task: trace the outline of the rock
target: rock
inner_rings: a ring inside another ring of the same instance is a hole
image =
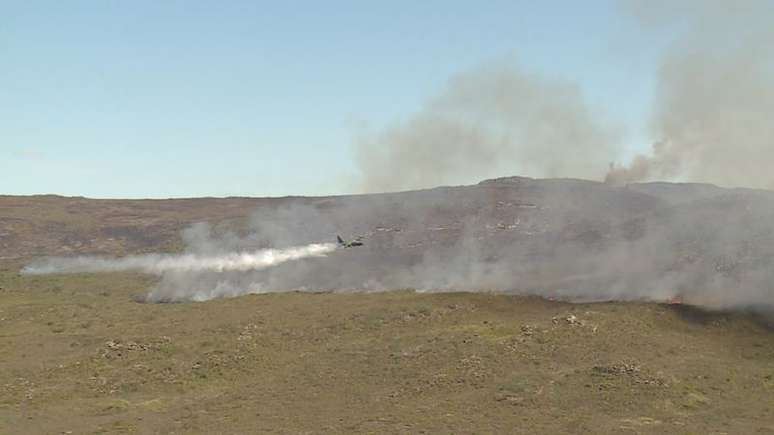
[[[552,318],[552,323],[556,325],[560,323],[562,320],[566,323],[570,325],[579,326],[583,326],[583,322],[577,318],[578,317],[573,314],[571,314],[564,317],[556,316]]]

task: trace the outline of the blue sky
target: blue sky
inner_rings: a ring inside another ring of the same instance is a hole
[[[625,128],[626,143],[633,150],[645,150],[648,141],[646,130],[658,62],[666,42],[641,33],[635,20],[614,1],[389,1],[270,2],[248,1],[44,1],[0,2],[0,194],[52,193],[96,197],[265,196],[344,193],[341,180],[354,173],[353,137],[365,127],[370,132],[411,116],[454,75],[491,62],[512,62],[532,72],[578,83],[589,103]]]

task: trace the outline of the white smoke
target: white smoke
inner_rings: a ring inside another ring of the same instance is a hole
[[[136,271],[162,276],[164,281],[173,276],[257,271],[292,261],[315,257],[323,257],[336,250],[337,245],[332,243],[314,243],[303,246],[297,246],[280,249],[263,249],[246,252],[234,252],[212,255],[206,255],[190,253],[176,255],[172,254],[156,254],[136,255],[118,258],[87,256],[71,257],[49,257],[38,260],[24,267],[21,273],[28,274],[80,273]],[[248,286],[237,289],[226,285],[223,281],[204,292],[199,291],[176,293],[173,300],[205,300],[221,296],[235,296],[241,294],[256,292],[261,287],[259,282],[253,282]],[[156,296],[158,292],[153,290],[148,297]],[[158,296],[159,300],[168,298]]]

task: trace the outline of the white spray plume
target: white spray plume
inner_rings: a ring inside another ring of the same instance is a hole
[[[336,250],[336,245],[332,243],[317,243],[308,245],[281,249],[263,249],[250,252],[238,252],[215,255],[182,254],[178,255],[168,254],[157,254],[137,255],[120,258],[81,256],[72,258],[60,257],[44,258],[25,267],[22,272],[26,274],[37,274],[128,271],[132,270],[161,275],[167,272],[223,272],[236,271],[241,272],[264,269],[290,261],[313,257],[321,257]]]

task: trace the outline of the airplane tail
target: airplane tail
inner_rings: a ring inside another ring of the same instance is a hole
[[[337,240],[340,245],[343,245],[344,244],[344,240],[338,235],[337,236]]]

